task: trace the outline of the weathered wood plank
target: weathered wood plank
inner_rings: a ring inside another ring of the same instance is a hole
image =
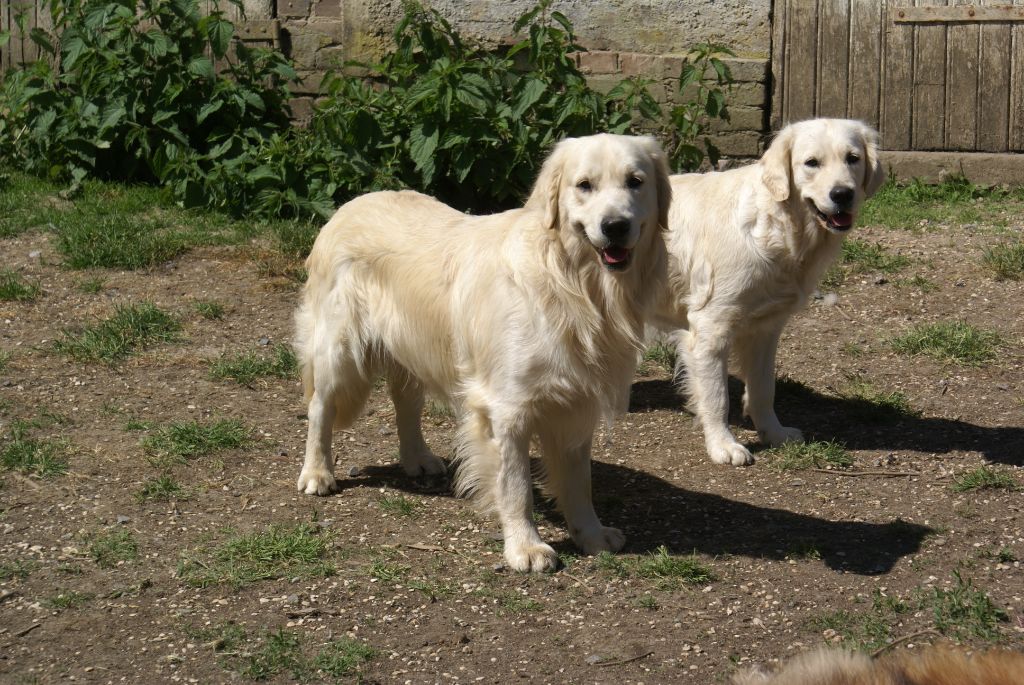
[[[883,8],[881,3],[852,0],[850,18],[849,90],[847,115],[852,118],[860,119],[876,127],[880,126],[880,114],[879,103],[882,71],[881,58]]]
[[[789,5],[787,13],[789,20],[788,42],[787,47],[788,56],[785,113],[785,124],[815,116],[817,31],[817,9],[816,2],[803,2],[796,0]]]
[[[1011,73],[1010,64],[1012,30],[1010,25],[989,24],[980,26],[979,80],[977,115],[977,149],[981,151],[999,152],[1008,151],[1010,84]],[[992,3],[1004,2],[1007,0],[987,0]]]
[[[894,17],[894,21],[898,23],[913,23],[917,24],[936,23],[948,23],[967,22],[971,23],[986,22],[1024,22],[1024,7],[1011,7],[1006,5],[1004,0],[1000,7],[982,7],[977,4],[962,3],[958,6],[951,7],[933,6],[922,6],[900,10]]]
[[[850,8],[849,0],[819,0],[817,85],[815,115],[844,118],[847,114],[849,70],[849,42]]]
[[[944,136],[946,150],[974,150],[976,145],[979,74],[980,26],[976,24],[955,24],[947,27],[947,64]],[[962,3],[968,0],[955,0]]]
[[[1009,125],[1008,146],[1011,151],[1024,152],[1024,25],[1013,25],[1012,32],[1012,51],[1010,61],[1010,70],[1011,78],[1009,108]],[[1024,6],[1024,0],[1015,0],[1015,6]]]
[[[914,25],[892,23],[891,16],[904,7],[910,6],[914,0],[889,0],[889,13],[885,15],[883,80],[881,102],[881,135],[883,148],[890,150],[912,150],[912,124],[914,83],[912,70],[914,42]]]
[[[942,25],[915,26],[912,131],[912,144],[914,149],[923,150],[939,150],[944,146],[946,55],[946,26]],[[926,0],[917,0],[919,5]],[[945,0],[936,0],[944,5]]]
[[[775,3],[774,16],[772,20],[772,45],[771,78],[772,83],[770,125],[771,130],[778,130],[783,126],[785,121],[783,108],[786,97],[785,84],[787,77],[786,69],[788,52],[785,47],[788,39],[787,27],[788,3],[782,0]]]

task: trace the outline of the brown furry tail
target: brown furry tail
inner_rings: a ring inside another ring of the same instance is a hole
[[[996,649],[971,655],[959,648],[947,645],[940,645],[919,651],[904,651],[896,655],[875,659],[867,655],[838,649],[823,649],[798,656],[787,662],[776,672],[747,671],[733,676],[732,685],[1024,685],[1024,654],[1013,651]]]

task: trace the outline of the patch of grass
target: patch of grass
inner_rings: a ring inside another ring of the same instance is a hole
[[[319,651],[313,661],[313,666],[319,671],[334,678],[339,678],[350,675],[363,663],[372,660],[376,655],[376,651],[371,647],[355,640],[346,638],[329,642]]]
[[[764,454],[771,456],[770,467],[780,471],[797,470],[832,467],[837,468],[845,468],[853,465],[853,460],[842,444],[832,441],[814,441],[802,443],[791,442],[765,451]]]
[[[44,604],[49,607],[56,610],[60,610],[79,607],[92,600],[94,596],[87,593],[83,593],[72,590],[63,590],[53,597],[45,600]]]
[[[0,464],[6,470],[12,470],[27,475],[32,475],[42,478],[51,478],[65,473],[68,469],[68,463],[65,456],[66,448],[62,443],[50,440],[30,438],[28,434],[29,424],[23,421],[14,421],[3,446],[0,450]]]
[[[26,579],[36,567],[35,562],[18,559],[9,562],[4,562],[0,563],[0,582],[8,581],[13,579],[22,580]]]
[[[58,216],[58,207],[61,203],[58,197],[59,188],[49,182],[22,173],[9,173],[0,178],[0,238],[14,237],[28,231],[47,226]]]
[[[841,266],[836,264],[829,267],[823,276],[820,285],[825,291],[833,291],[838,289],[845,282],[846,276],[846,270]]]
[[[431,398],[425,402],[424,409],[424,414],[429,418],[435,422],[441,422],[453,419],[455,415],[450,406],[445,402]]]
[[[144,431],[149,430],[154,426],[154,422],[140,419],[136,417],[130,417],[125,423],[122,430],[129,431]]]
[[[675,347],[669,343],[664,341],[657,341],[645,350],[641,363],[641,372],[650,373],[658,371],[659,369],[670,374],[674,373],[677,363],[677,352]]]
[[[254,352],[243,353],[228,357],[224,357],[211,363],[210,376],[216,379],[228,379],[233,380],[243,385],[251,385],[257,378],[270,377],[278,377],[283,378],[296,377],[298,373],[298,365],[296,357],[291,347],[284,345],[274,345],[269,359]]]
[[[910,259],[900,255],[890,255],[882,245],[858,239],[848,239],[843,242],[840,262],[848,266],[853,273],[863,273],[876,271],[886,273],[895,273],[910,264]]]
[[[878,390],[868,381],[859,375],[847,375],[847,384],[839,390],[839,394],[849,405],[849,411],[862,421],[885,422],[894,422],[904,418],[920,416],[920,412],[912,408],[908,399],[902,392],[896,391],[887,392]]]
[[[181,326],[175,317],[161,310],[151,303],[143,302],[137,304],[117,305],[113,316],[76,333],[65,330],[55,344],[56,350],[82,362],[100,362],[112,364],[155,343],[172,341],[176,339]]]
[[[391,583],[398,583],[403,581],[407,576],[410,570],[409,566],[396,563],[383,559],[378,559],[373,561],[368,571],[369,576],[380,581]]]
[[[998,333],[981,329],[965,322],[960,321],[918,325],[907,332],[891,339],[890,343],[897,353],[912,355],[922,354],[942,360],[967,365],[978,366],[994,359],[996,355],[996,349],[1004,343]]]
[[[232,621],[209,627],[197,628],[193,626],[185,626],[185,634],[192,639],[210,645],[216,652],[240,652],[248,636],[244,628]]]
[[[659,608],[659,604],[654,596],[650,594],[645,594],[636,600],[636,604],[638,607],[653,611],[657,610]]]
[[[665,546],[659,546],[654,552],[636,557],[631,557],[604,552],[600,553],[595,559],[598,569],[622,578],[639,578],[699,585],[713,582],[716,578],[712,570],[700,562],[695,555],[683,556],[672,555]]]
[[[41,292],[39,284],[26,282],[17,272],[8,269],[4,269],[0,271],[0,301],[15,301],[28,302],[37,299]]]
[[[210,320],[222,320],[224,315],[225,308],[221,303],[211,300],[205,301],[198,301],[194,303],[194,308],[197,313],[205,319]]]
[[[66,265],[72,269],[113,268],[132,270],[156,265],[169,261],[184,252],[189,246],[189,241],[183,232],[169,228],[164,221],[136,215],[85,215],[81,213],[73,213],[57,222],[57,248],[64,257]]]
[[[864,346],[856,342],[848,342],[843,344],[842,351],[849,356],[856,357],[862,356],[865,352]]]
[[[6,372],[8,367],[9,362],[12,357],[12,353],[8,351],[4,350],[0,350],[0,373]]]
[[[117,529],[93,536],[89,541],[87,552],[100,568],[112,568],[120,562],[131,561],[137,558],[139,553],[138,544],[130,530],[122,529]]]
[[[859,220],[862,225],[883,225],[894,229],[915,230],[935,228],[944,224],[984,223],[997,226],[1008,226],[1008,216],[1019,216],[1021,205],[1024,200],[1024,189],[984,188],[973,184],[962,177],[949,177],[939,184],[927,184],[916,179],[908,183],[900,183],[894,179],[885,184],[876,195],[864,204]]]
[[[897,281],[897,285],[902,286],[915,288],[925,293],[932,292],[938,289],[938,285],[926,277],[920,275],[916,275],[908,279],[901,279]]]
[[[101,276],[94,276],[96,277],[86,278],[78,282],[78,289],[82,292],[88,294],[99,294],[104,288],[107,280]]]
[[[177,576],[190,585],[200,587],[222,584],[238,587],[268,579],[299,577],[303,578],[326,577],[334,573],[334,566],[326,559],[331,543],[330,537],[314,524],[301,524],[288,528],[272,526],[262,531],[233,536],[209,552],[202,550],[189,554],[179,565]]]
[[[822,557],[821,549],[815,544],[810,542],[797,542],[789,546],[789,550],[785,556],[786,560],[820,560]]]
[[[516,591],[506,591],[498,593],[497,600],[499,613],[517,615],[540,610],[543,606],[540,602],[528,596]]]
[[[320,228],[321,224],[302,221],[276,221],[269,224],[270,232],[275,236],[278,249],[285,255],[291,258],[301,260],[308,256]]]
[[[413,517],[416,513],[419,505],[414,501],[400,494],[396,495],[390,495],[384,494],[378,500],[378,504],[382,511],[398,516],[405,517]]]
[[[1015,243],[998,245],[984,249],[982,257],[982,263],[991,270],[996,280],[1020,280],[1024,275],[1024,241]]]
[[[971,579],[964,580],[959,571],[954,571],[955,585],[950,589],[931,588],[920,597],[921,608],[932,610],[935,628],[945,635],[957,637],[968,635],[988,641],[997,641],[1000,637],[999,624],[1009,620],[1007,613],[993,603],[988,594],[974,586]]]
[[[189,459],[200,458],[222,450],[238,448],[247,444],[250,439],[250,429],[242,422],[236,419],[223,419],[206,422],[201,422],[196,420],[172,423],[162,427],[143,439],[142,444],[144,449],[152,455],[167,458],[182,464]]]
[[[998,471],[990,467],[983,466],[966,473],[958,478],[954,478],[954,482],[951,487],[956,492],[964,492],[982,489],[996,489],[1017,490],[1020,486],[1010,474]]]
[[[165,501],[176,500],[178,501],[187,500],[189,496],[187,492],[169,475],[163,475],[156,478],[151,478],[144,483],[142,488],[136,497],[139,501]]]
[[[893,625],[899,623],[899,616],[909,611],[907,603],[897,597],[885,596],[877,589],[873,592],[871,609],[862,613],[852,613],[845,609],[834,611],[812,619],[809,625],[823,631],[833,631],[849,646],[856,649],[874,651],[889,643],[893,630]]]
[[[308,664],[302,652],[298,634],[284,629],[268,634],[260,647],[247,656],[245,666],[241,672],[243,676],[253,680],[262,680],[286,671],[290,672],[294,680],[305,680],[309,674]]]

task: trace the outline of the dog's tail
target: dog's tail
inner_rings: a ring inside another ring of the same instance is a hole
[[[468,403],[462,408],[463,414],[459,432],[455,461],[457,466],[454,482],[455,496],[471,498],[476,508],[483,513],[492,511],[496,506],[495,492],[500,466],[500,454],[486,412],[476,411]]]

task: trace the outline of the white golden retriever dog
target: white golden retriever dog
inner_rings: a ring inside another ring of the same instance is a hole
[[[722,172],[671,176],[674,197],[669,219],[669,285],[652,321],[663,329],[675,331],[680,362],[685,368],[685,384],[703,428],[707,453],[715,463],[745,465],[754,462],[749,450],[737,441],[728,426],[727,362],[732,352],[744,384],[743,411],[752,419],[761,440],[773,445],[803,440],[799,429],[782,426],[774,411],[776,349],[785,322],[805,304],[840,249],[843,237],[852,227],[862,202],[876,191],[886,177],[878,159],[878,133],[859,121],[820,118],[793,124],[781,130],[757,164]]]
[[[619,530],[601,525],[591,503],[591,436],[601,415],[624,410],[642,341],[644,321],[665,281],[667,258],[663,236],[671,195],[665,156],[653,139],[604,134],[562,141],[544,163],[526,207],[488,216],[467,216],[427,196],[412,191],[371,193],[344,204],[322,229],[307,260],[308,280],[296,318],[298,351],[308,408],[308,440],[297,489],[307,494],[326,495],[336,487],[331,450],[332,429],[350,425],[362,409],[376,377],[387,376],[396,413],[401,465],[409,475],[444,473],[445,465],[424,443],[419,420],[425,392],[448,399],[460,410],[460,439],[456,492],[475,495],[484,508],[496,510],[502,526],[507,564],[516,571],[543,571],[557,567],[556,551],[542,541],[532,520],[531,440],[536,437],[542,452],[543,482],[564,515],[574,542],[587,554],[621,549],[625,539]]]

